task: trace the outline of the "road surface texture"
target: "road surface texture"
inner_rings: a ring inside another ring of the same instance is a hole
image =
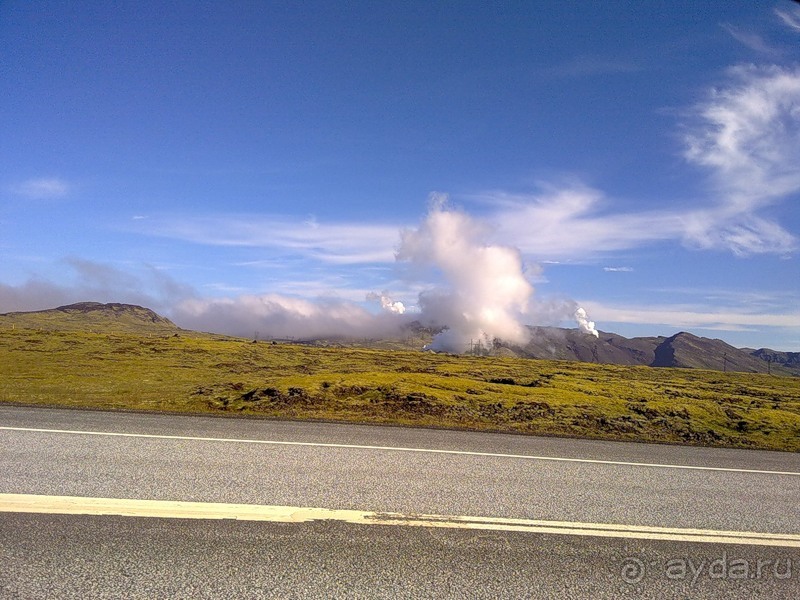
[[[562,598],[800,598],[800,455],[416,429],[0,406],[0,598]]]

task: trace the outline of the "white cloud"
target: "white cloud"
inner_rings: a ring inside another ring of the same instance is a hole
[[[608,254],[666,241],[677,241],[697,249],[724,249],[740,256],[759,253],[789,254],[797,248],[797,238],[777,223],[756,214],[756,207],[732,208],[723,201],[699,209],[677,206],[671,209],[623,213],[606,210],[612,203],[599,191],[575,184],[559,190],[548,189],[544,194],[510,196],[502,193],[496,195],[497,211],[488,217],[496,225],[496,237],[519,248],[526,256],[538,261],[576,261],[593,260]]]
[[[800,9],[794,8],[791,12],[776,8],[775,12],[777,15],[783,22],[786,26],[795,31],[800,32]]]
[[[544,185],[539,193],[514,194],[498,191],[471,196],[490,208],[481,221],[487,242],[517,247],[526,258],[538,262],[579,261],[594,260],[605,255],[662,242],[679,242],[698,249],[725,249],[737,255],[760,253],[789,254],[797,247],[797,239],[779,224],[757,214],[759,205],[756,201],[736,203],[741,196],[716,196],[698,209],[679,202],[669,208],[636,212],[613,211],[614,202],[600,191],[578,182],[570,182],[562,187]],[[324,223],[296,222],[269,216],[251,217],[193,217],[181,220],[148,219],[142,230],[150,234],[213,246],[235,246],[270,249],[276,252],[329,265],[394,264],[402,227],[395,224]],[[788,189],[788,176],[785,184],[773,184],[774,194]],[[761,170],[765,191],[770,186],[766,169]],[[272,268],[281,266],[271,256],[264,265]]]
[[[624,266],[620,267],[615,267],[607,266],[602,269],[606,272],[632,272],[635,270],[631,267]]]
[[[164,219],[152,218],[144,225],[146,233],[197,243],[218,246],[235,246],[277,249],[331,264],[354,264],[376,262],[393,262],[395,247],[399,240],[400,225],[353,223],[321,223],[314,221],[297,221],[275,217],[251,215],[247,216],[192,217],[180,219]]]
[[[358,285],[350,278],[323,275],[319,276],[311,276],[307,280],[281,279],[272,285],[266,283],[263,287],[279,289],[282,294],[296,297],[313,298],[325,298],[337,301],[346,301],[357,303],[364,301],[367,295],[375,290]]]
[[[310,300],[290,297],[278,294],[244,295],[229,298],[212,299],[204,298],[189,298],[179,303],[170,313],[174,321],[184,327],[204,331],[224,332],[241,336],[249,336],[258,331],[261,337],[270,337],[300,339],[349,337],[353,338],[397,334],[401,325],[406,321],[401,315],[388,312],[373,314],[352,302],[322,299]]]
[[[580,260],[594,257],[610,252],[634,248],[647,243],[680,238],[683,231],[683,220],[680,212],[648,211],[637,213],[616,213],[605,210],[610,203],[601,192],[580,184],[572,184],[559,190],[549,185],[542,194],[520,195],[494,194],[498,209],[490,218],[496,225],[498,237],[519,248],[525,254],[537,260]],[[491,194],[483,197],[489,199]]]
[[[730,82],[728,86],[714,90],[707,101],[697,107],[699,126],[687,136],[687,160],[710,169],[721,198],[732,210],[750,210],[800,190],[800,68],[762,67],[747,65],[729,69]]]
[[[698,328],[739,331],[745,328],[771,327],[792,328],[800,328],[800,311],[768,312],[754,312],[734,307],[712,308],[707,306],[691,304],[651,305],[613,305],[588,301],[583,303],[598,322],[605,323],[645,324],[649,325],[658,324],[681,328]]]
[[[729,289],[712,287],[708,288],[694,287],[665,287],[651,289],[647,292],[673,297],[680,296],[697,299],[705,305],[709,305],[717,307],[724,306],[747,307],[749,312],[767,312],[771,313],[790,312],[797,306],[797,294],[789,290],[783,291],[758,289],[754,290]]]
[[[712,211],[704,213],[700,212],[690,216],[687,220],[686,238],[689,243],[700,249],[724,248],[739,256],[763,253],[783,254],[792,252],[797,246],[797,239],[777,223],[749,214],[744,214],[729,222],[720,221]]]
[[[47,199],[55,199],[65,197],[70,191],[70,185],[63,180],[56,178],[39,178],[37,179],[30,179],[11,186],[11,190],[14,194],[36,200]]]
[[[608,252],[633,248],[656,241],[681,239],[685,230],[686,216],[679,211],[647,211],[639,213],[615,213],[609,210],[611,202],[599,191],[575,182],[561,188],[546,184],[540,194],[512,195],[501,191],[472,196],[491,205],[493,209],[481,222],[489,241],[516,247],[535,261],[584,259]],[[139,224],[141,232],[206,245],[263,248],[328,264],[348,265],[374,263],[394,264],[402,228],[400,224],[382,223],[327,223],[295,221],[268,216],[208,216],[166,219],[153,217]]]
[[[687,160],[710,170],[715,202],[712,206],[686,215],[686,236],[691,243],[701,248],[723,248],[738,254],[773,252],[787,253],[797,249],[797,239],[779,224],[757,214],[759,209],[781,201],[800,191],[800,68],[764,67],[748,65],[729,69],[729,84],[713,91],[706,102],[697,106],[695,129],[686,136]]]
[[[720,26],[727,31],[733,38],[745,46],[754,51],[764,54],[768,54],[775,55],[781,52],[769,45],[760,35],[752,32],[744,31],[737,27],[728,23],[724,23]]]

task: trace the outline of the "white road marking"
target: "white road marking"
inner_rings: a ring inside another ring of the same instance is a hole
[[[292,523],[302,523],[320,520],[336,521],[364,525],[408,526],[503,531],[671,541],[738,544],[780,547],[800,547],[800,535],[755,532],[656,527],[598,523],[567,522],[491,517],[415,514],[284,506],[105,498],[95,498],[17,494],[0,494],[0,512],[19,513],[33,513],[191,519],[222,519]]]
[[[592,459],[513,454],[422,448],[307,442],[266,440],[237,438],[220,438],[133,433],[51,429],[1,426],[0,430],[41,433],[138,438],[189,441],[253,444],[333,448],[393,451],[471,456],[506,458],[545,461],[611,465],[690,470],[796,476],[800,476],[799,472],[687,465],[632,462]]]

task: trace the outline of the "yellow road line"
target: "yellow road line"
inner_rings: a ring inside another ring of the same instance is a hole
[[[36,513],[191,519],[222,519],[292,523],[301,523],[313,521],[334,521],[364,525],[407,526],[485,530],[671,541],[738,544],[781,547],[800,547],[800,535],[796,534],[657,527],[614,524],[535,520],[493,517],[413,514],[304,507],[151,500],[34,495],[24,494],[0,494],[0,512],[19,513]]]

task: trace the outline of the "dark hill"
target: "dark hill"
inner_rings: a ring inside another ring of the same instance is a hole
[[[784,352],[763,348],[753,351],[749,351],[751,355],[765,361],[771,365],[793,369],[800,371],[800,352]]]
[[[94,313],[103,316],[111,316],[115,318],[128,318],[165,325],[172,327],[176,327],[170,320],[159,315],[150,309],[136,305],[117,303],[82,302],[58,307],[54,310],[63,312],[69,314],[77,314],[90,315]]]
[[[46,310],[0,314],[0,326],[54,330],[84,331],[125,333],[156,333],[160,334],[175,333],[181,330],[173,323],[151,310],[137,305],[114,303],[81,302]]]
[[[516,356],[545,359],[572,360],[610,364],[706,369],[711,370],[765,373],[769,372],[785,375],[800,375],[800,353],[788,353],[769,350],[738,349],[721,340],[700,337],[684,332],[668,337],[648,337],[628,338],[612,333],[600,332],[598,339],[575,329],[565,329],[550,327],[530,327],[531,341],[524,346],[504,346]]]
[[[726,343],[721,340],[699,337],[689,333],[681,332],[663,341],[655,350],[655,359],[651,365],[658,367],[698,368],[717,370],[726,370],[742,372],[767,372],[768,367],[767,363],[759,358]]]
[[[587,335],[575,329],[565,329],[553,327],[530,327],[531,341],[523,347],[511,347],[515,354],[533,358],[580,361],[627,365],[648,365],[653,361],[654,350],[664,338],[636,338],[630,339],[611,333],[601,332],[599,338]]]

